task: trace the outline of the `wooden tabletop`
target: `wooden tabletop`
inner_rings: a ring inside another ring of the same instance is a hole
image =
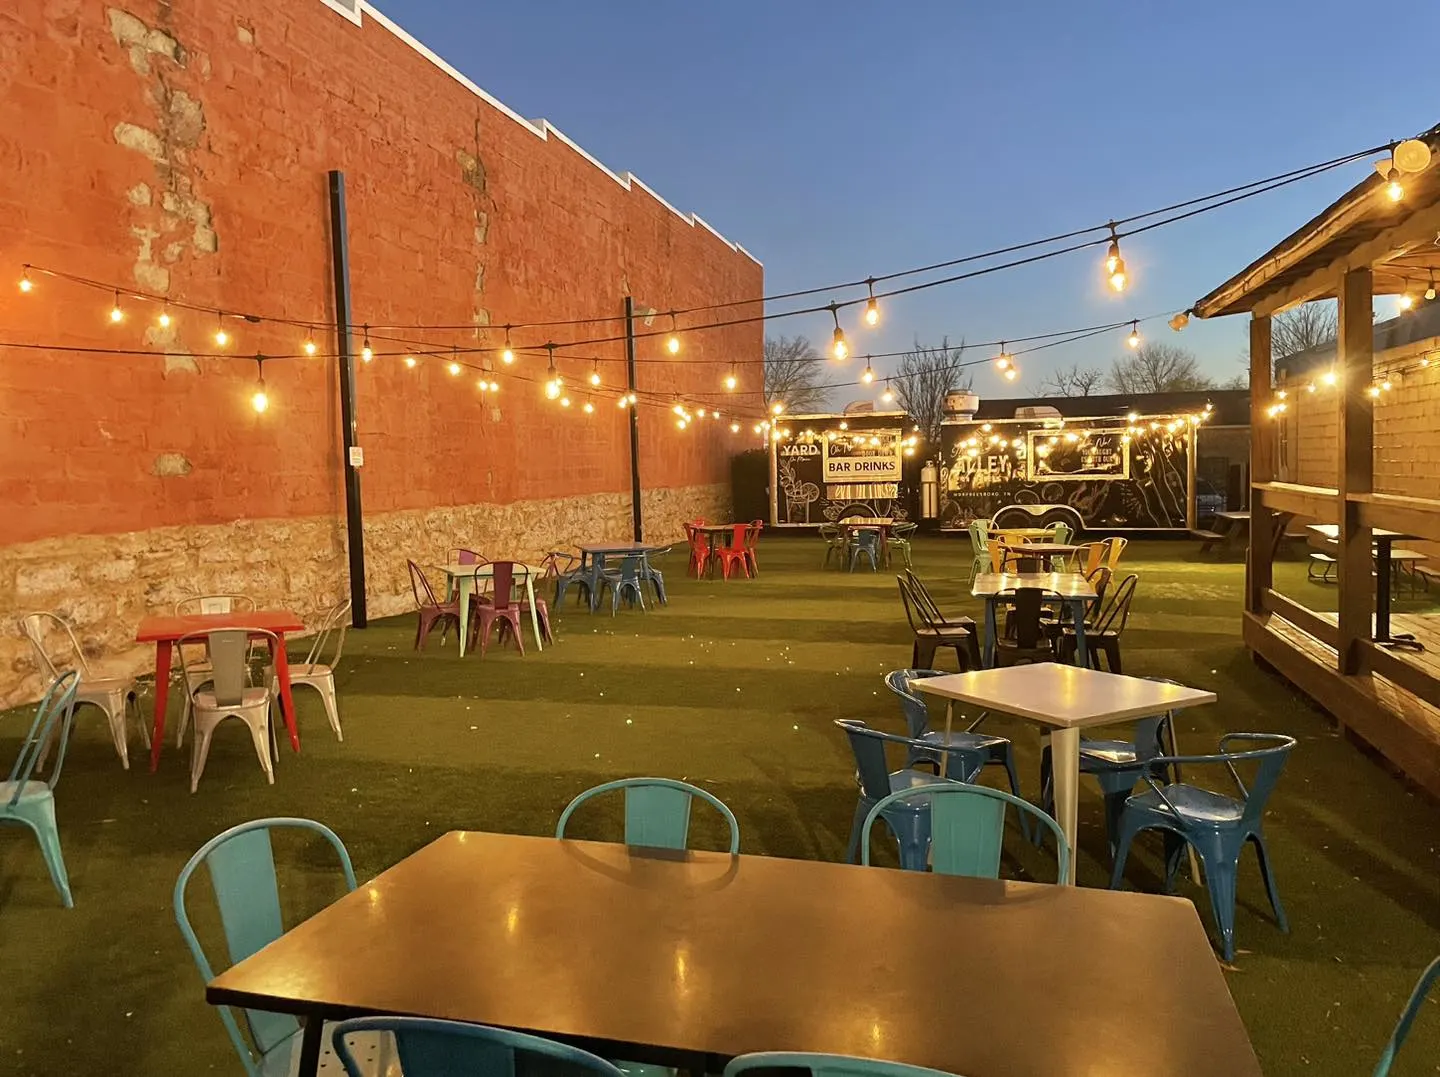
[[[729,524],[699,525],[692,525],[691,531],[705,534],[728,534],[733,532],[736,527],[750,527],[749,523],[731,523]]]
[[[911,680],[914,691],[991,708],[1059,728],[1081,728],[1153,715],[1216,701],[1215,693],[1171,684],[1056,663],[1040,663]]]
[[[1007,551],[1036,556],[1063,556],[1070,555],[1086,547],[1080,545],[1059,543],[1037,542],[1014,542],[1000,541],[1000,546]]]
[[[1050,527],[1019,527],[1017,528],[991,528],[989,534],[996,537],[1013,536],[1023,538],[1042,538],[1046,536],[1052,536],[1056,533]]]
[[[1022,588],[1041,588],[1055,593],[1062,598],[1095,598],[1095,592],[1092,584],[1083,576],[1076,573],[980,573],[974,579],[972,585],[972,597],[988,597]]]
[[[1251,514],[1248,510],[1234,510],[1230,511],[1220,511],[1215,513],[1216,517],[1238,522],[1249,522]]]
[[[264,630],[279,633],[302,631],[305,627],[303,620],[294,612],[287,610],[259,610],[255,611],[207,614],[145,616],[140,622],[135,638],[137,642],[173,641],[191,633],[238,629]]]
[[[871,517],[850,517],[837,521],[842,527],[892,527],[895,522],[893,518]]]
[[[1334,524],[1310,524],[1306,529],[1324,538],[1334,541],[1338,541],[1339,535],[1339,526]],[[1371,533],[1373,539],[1393,540],[1398,539],[1410,539],[1418,537],[1410,534],[1379,528],[1372,528]]]
[[[361,1013],[388,1013],[473,1021],[575,1040],[614,1057],[691,1065],[714,1073],[734,1055],[757,1050],[818,1051],[891,1059],[973,1077],[1075,1077],[1152,1073],[1175,1077],[1260,1077],[1258,1065],[1194,906],[1186,900],[1127,892],[985,880],[759,856],[631,850],[621,845],[451,831],[210,982],[207,1001],[330,1018]]]

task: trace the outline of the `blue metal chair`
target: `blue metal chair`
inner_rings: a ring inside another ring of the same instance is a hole
[[[849,570],[853,572],[861,554],[865,555],[870,562],[873,571],[877,571],[880,545],[880,530],[873,528],[859,528],[852,531],[849,556]]]
[[[1262,832],[1263,809],[1297,740],[1284,734],[1234,733],[1221,737],[1218,753],[1203,755],[1158,755],[1149,761],[1152,768],[1188,765],[1223,764],[1240,790],[1238,798],[1181,782],[1161,784],[1149,770],[1141,775],[1151,790],[1129,797],[1120,815],[1110,889],[1119,888],[1133,837],[1146,829],[1160,829],[1166,833],[1165,886],[1169,892],[1188,843],[1201,858],[1225,960],[1234,959],[1234,913],[1239,855],[1248,840],[1255,844],[1262,877],[1280,929],[1288,933],[1288,925],[1274,880]],[[1248,788],[1236,769],[1236,764],[1256,764],[1255,778]],[[1236,741],[1269,746],[1228,752],[1227,745]]]
[[[555,609],[560,609],[568,589],[572,586],[583,591],[587,605],[591,612],[595,611],[598,595],[598,590],[591,567],[583,564],[575,555],[559,551],[550,551],[541,562],[547,571],[552,572],[555,582]],[[565,561],[562,567],[561,558]]]
[[[672,546],[668,546],[652,550],[643,555],[640,573],[642,579],[650,584],[655,594],[656,601],[661,605],[668,605],[668,599],[666,594],[663,574],[656,564],[672,552]]]
[[[54,789],[59,780],[70,735],[81,674],[72,670],[59,675],[47,689],[6,780],[0,787],[0,823],[24,826],[35,834],[52,881],[66,909],[74,906],[60,844],[54,804]],[[56,753],[53,767],[47,780],[31,780],[41,757],[53,747]]]
[[[619,568],[603,570],[599,576],[599,589],[602,594],[607,587],[611,590],[612,617],[616,611],[623,596],[627,593],[633,595],[634,600],[643,611],[645,607],[642,585],[642,568],[645,560],[643,556],[638,554],[630,554],[622,558]]]
[[[1003,737],[974,732],[988,715],[984,712],[962,731],[951,733],[947,743],[944,731],[931,731],[930,718],[925,699],[910,688],[910,682],[916,679],[946,675],[933,669],[902,669],[888,672],[884,678],[885,686],[898,697],[907,726],[908,736],[914,740],[936,744],[936,749],[917,748],[907,758],[907,766],[912,767],[921,761],[935,764],[938,772],[943,746],[984,753],[984,763],[1002,765],[1007,773],[1012,794],[1020,796],[1012,743]]]
[[[879,800],[867,815],[861,836],[862,864],[869,865],[869,834],[874,821],[899,807],[910,808],[915,801],[924,801],[929,810],[929,829],[921,845],[902,854],[902,868],[924,871],[928,860],[936,873],[998,879],[1007,806],[1015,806],[1022,821],[1027,814],[1038,818],[1040,826],[1049,828],[1057,842],[1057,883],[1065,883],[1071,853],[1062,831],[1053,817],[1021,798],[988,787],[958,783],[904,789]]]
[[[1422,973],[1416,984],[1374,1071],[1372,1077],[1388,1077],[1396,1053],[1404,1042],[1424,1000],[1430,989],[1440,978],[1440,957],[1437,957]]]
[[[404,1077],[515,1077],[517,1071],[532,1073],[587,1071],[605,1077],[623,1077],[622,1071],[611,1063],[578,1048],[532,1035],[481,1025],[435,1019],[379,1016],[349,1019],[335,1024],[330,1031],[334,1050],[348,1077],[365,1077],[370,1071],[357,1062],[354,1039],[393,1035]],[[517,1056],[526,1056],[534,1063],[517,1067]]]
[[[1169,751],[1173,755],[1176,751],[1172,712],[1139,719],[1134,722],[1134,741],[1080,737],[1079,773],[1095,775],[1101,787],[1108,838],[1113,862],[1120,817],[1134,788],[1147,772],[1167,782],[1170,777],[1166,768],[1154,766],[1153,760]],[[1051,749],[1048,742],[1041,751],[1042,809],[1054,814],[1054,798]],[[1179,684],[1167,678],[1145,678],[1162,683]]]
[[[985,754],[981,751],[955,747],[948,749],[870,728],[859,720],[841,719],[835,722],[847,735],[857,766],[856,777],[859,795],[847,849],[847,863],[859,863],[861,836],[865,821],[874,806],[894,793],[917,788],[971,781],[985,763]],[[923,851],[929,840],[929,804],[915,805],[900,804],[883,816],[899,844],[902,866],[912,870],[923,870]],[[915,751],[938,751],[952,757],[949,767],[951,778],[908,767],[889,773],[885,753],[885,743],[903,744],[908,754]],[[909,859],[915,848],[922,849],[921,859],[917,864]]]
[[[556,827],[556,837],[564,839],[567,822],[578,807],[592,798],[616,790],[625,790],[625,820],[624,841],[626,845],[679,850],[687,848],[688,831],[692,801],[698,797],[717,809],[727,822],[730,834],[729,853],[736,854],[739,850],[739,827],[735,816],[725,804],[706,790],[679,780],[651,777],[639,777],[608,782],[585,791],[569,803],[562,813]]]
[[[790,1052],[757,1052],[736,1057],[724,1068],[723,1077],[736,1077],[750,1070],[798,1069],[807,1071],[815,1077],[953,1077],[941,1071],[894,1062],[840,1055]]]
[[[341,866],[347,892],[356,889],[354,870],[346,848],[334,832],[320,823],[300,818],[279,817],[256,820],[232,827],[203,844],[183,867],[174,886],[173,901],[177,923],[205,983],[216,975],[190,922],[185,895],[191,877],[203,863],[208,868],[231,965],[244,960],[284,933],[270,830],[282,828],[301,829],[321,836],[333,847]],[[252,1042],[248,1044],[230,1007],[222,1006],[217,1010],[249,1077],[265,1077],[286,1072],[287,1064],[299,1055],[301,1023],[292,1015],[252,1010],[242,1010]]]

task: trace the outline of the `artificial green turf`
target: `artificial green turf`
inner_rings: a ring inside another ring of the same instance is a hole
[[[891,575],[821,571],[817,540],[766,536],[758,580],[686,580],[680,558],[666,565],[669,608],[592,616],[572,607],[555,616],[558,644],[541,654],[503,651],[460,659],[452,646],[412,652],[413,618],[392,619],[351,635],[338,679],[346,741],[336,743],[314,693],[298,690],[304,754],[283,750],[275,787],[265,786],[244,727],[231,722],[218,733],[198,795],[188,793],[186,755],[167,745],[159,773],[121,771],[96,712],[83,712],[58,791],[59,819],[76,909],[62,910],[30,837],[10,828],[0,838],[0,962],[10,985],[0,1016],[0,1074],[160,1074],[241,1072],[172,920],[171,887],[188,854],[220,829],[255,816],[296,814],[325,821],[344,837],[362,878],[377,873],[450,827],[548,834],[567,799],[588,786],[619,776],[656,773],[705,784],[736,811],[745,853],[840,859],[854,808],[853,760],[832,719],[857,716],[898,730],[901,719],[880,675],[909,661],[909,638]],[[1251,662],[1238,639],[1242,566],[1198,558],[1193,543],[1132,543],[1125,560],[1142,578],[1125,645],[1126,672],[1167,676],[1218,692],[1220,703],[1181,716],[1182,748],[1208,750],[1221,730],[1280,730],[1300,740],[1273,800],[1266,829],[1293,932],[1277,931],[1250,855],[1241,866],[1236,962],[1226,975],[1266,1074],[1368,1074],[1419,969],[1440,950],[1440,807],[1333,732],[1325,717]],[[287,909],[313,910],[336,894],[319,850],[278,842]],[[944,605],[980,616],[958,576],[969,550],[958,541],[919,539],[914,561]],[[1109,871],[1098,794],[1083,784],[1078,879],[1103,886]],[[1440,1054],[1440,1005],[1429,1003],[1395,1073],[1433,1073]],[[1025,792],[1037,794],[1038,735],[1030,724],[994,717],[988,727],[1015,739]],[[1278,565],[1281,587],[1323,608],[1334,589],[1306,583],[1301,562]],[[1041,876],[1054,862],[1011,839],[1007,876]],[[1156,842],[1142,842],[1131,859],[1130,885],[1157,886]],[[0,715],[0,752],[13,754],[29,711]],[[576,816],[581,836],[619,833],[603,812]],[[718,844],[719,832],[697,811],[696,841]],[[1096,1005],[1125,1007],[1125,984]],[[1206,896],[1184,884],[1210,928]],[[1077,932],[1074,960],[1085,961],[1086,939]],[[194,896],[203,909],[207,886],[201,877]]]

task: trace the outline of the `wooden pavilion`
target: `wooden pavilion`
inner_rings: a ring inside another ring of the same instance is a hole
[[[1376,295],[1401,295],[1422,306],[1440,272],[1440,130],[1439,126],[1420,137],[1436,156],[1426,169],[1402,175],[1403,196],[1395,200],[1386,178],[1375,173],[1197,303],[1194,312],[1203,318],[1249,313],[1251,409],[1251,540],[1248,554],[1243,633],[1247,647],[1424,787],[1440,796],[1440,616],[1390,617],[1387,587],[1374,575],[1376,551],[1393,539],[1407,546],[1440,543],[1440,338],[1406,351],[1404,382],[1393,358],[1375,352],[1373,302]],[[1338,338],[1334,368],[1323,372],[1318,394],[1310,382],[1289,388],[1272,384],[1271,318],[1310,300],[1338,299]],[[1334,567],[1338,586],[1338,614],[1316,612],[1273,588],[1272,565],[1280,536],[1293,519],[1338,525]],[[1295,393],[1306,395],[1308,408],[1327,410],[1324,467],[1307,469],[1307,483],[1293,482],[1281,441],[1287,422],[1265,422],[1265,416],[1296,419]],[[1405,632],[1414,640],[1394,642]]]

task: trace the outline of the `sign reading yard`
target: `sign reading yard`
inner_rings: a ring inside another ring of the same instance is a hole
[[[899,431],[887,430],[883,431],[866,431],[862,435],[825,440],[820,443],[823,451],[823,481],[827,483],[867,483],[900,482],[902,466],[902,439]]]

